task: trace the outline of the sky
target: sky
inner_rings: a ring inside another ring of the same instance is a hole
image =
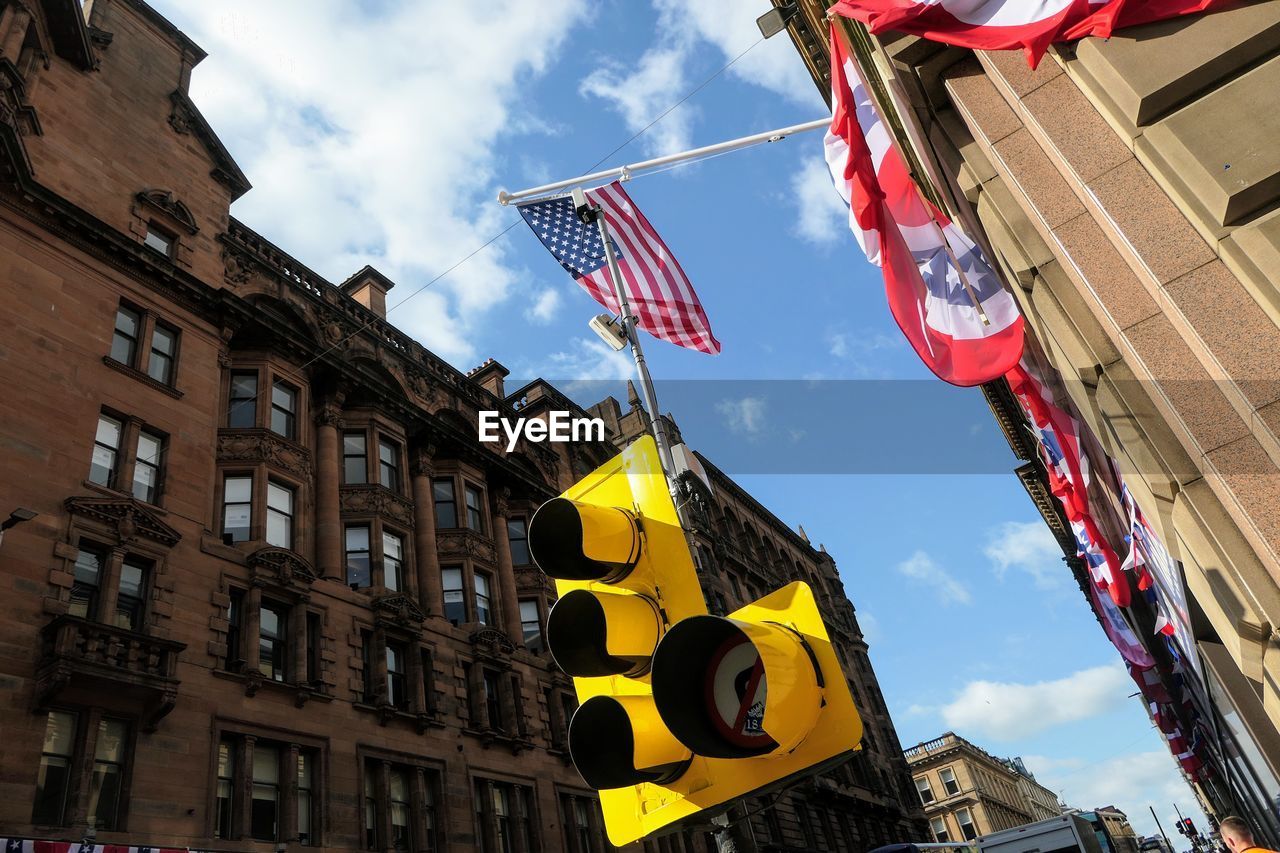
[[[697,289],[724,352],[714,358],[648,339],[646,351],[663,409],[674,413],[687,443],[708,456],[790,525],[800,524],[834,556],[871,647],[872,661],[904,747],[952,730],[999,756],[1021,755],[1038,779],[1075,807],[1119,806],[1142,835],[1154,832],[1152,805],[1173,842],[1174,804],[1202,826],[1203,818],[1126,675],[1012,470],[1017,465],[977,390],[952,388],[932,379],[906,345],[888,313],[878,272],[860,255],[823,165],[820,134],[811,133],[631,181],[627,190],[664,238]],[[824,102],[785,34],[762,42],[754,22],[768,0],[494,0],[484,3],[407,0],[152,1],[210,54],[192,75],[191,95],[255,186],[232,213],[333,282],[371,263],[398,284],[388,297],[392,322],[463,371],[495,357],[519,380],[544,376],[586,406],[611,393],[623,399],[630,358],[607,349],[585,325],[599,309],[568,277],[496,194],[822,117]]]

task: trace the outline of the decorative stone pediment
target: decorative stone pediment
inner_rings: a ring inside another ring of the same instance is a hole
[[[311,456],[307,449],[268,430],[262,429],[219,430],[217,456],[218,462],[266,463],[304,479],[311,477]]]
[[[438,530],[437,537],[438,553],[443,557],[470,557],[492,565],[496,564],[496,552],[492,541],[474,531],[466,529]]]
[[[91,497],[71,497],[66,500],[64,505],[69,512],[113,529],[118,539],[118,544],[124,545],[139,538],[149,539],[167,547],[173,547],[181,538],[181,534],[140,503],[129,498]]]
[[[307,592],[318,576],[314,567],[306,560],[291,550],[273,546],[267,546],[254,552],[248,557],[247,562],[253,583],[273,585],[299,592]]]
[[[389,622],[396,626],[413,629],[425,621],[426,615],[411,597],[403,593],[394,593],[377,598],[372,604],[376,620]]]
[[[136,196],[137,201],[144,206],[149,207],[162,213],[174,223],[192,235],[196,234],[199,230],[195,219],[188,207],[182,202],[176,199],[171,191],[160,189],[153,189],[140,192]]]
[[[477,656],[509,667],[511,654],[515,651],[514,645],[503,631],[491,627],[483,627],[472,634],[469,638]]]
[[[413,504],[407,499],[380,485],[370,484],[366,485],[343,485],[340,490],[340,509],[345,513],[378,515],[405,527],[412,528],[414,523]]]

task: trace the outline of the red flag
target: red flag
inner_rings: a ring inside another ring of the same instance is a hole
[[[825,156],[837,191],[850,208],[850,227],[870,262],[882,267],[889,308],[902,332],[925,365],[940,378],[955,385],[970,386],[994,380],[1015,365],[1023,349],[1023,322],[1014,300],[973,242],[920,194],[875,110],[855,62],[847,54],[832,28],[831,35],[833,119],[825,139]]]
[[[853,0],[840,0],[831,9],[839,15],[861,21],[874,33],[900,31],[956,46],[986,50],[1023,49],[1032,68],[1036,66],[1051,42],[1073,40],[1089,36],[1108,37],[1117,29],[1177,16],[1216,9],[1228,5],[1229,0],[854,0]]]

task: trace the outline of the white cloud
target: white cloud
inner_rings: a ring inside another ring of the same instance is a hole
[[[794,234],[807,242],[823,247],[835,245],[845,238],[853,239],[847,226],[849,212],[832,186],[830,175],[824,162],[817,158],[807,158],[792,177],[790,199],[795,204],[797,217],[793,227]]]
[[[924,551],[916,551],[907,559],[897,565],[896,570],[901,575],[933,589],[939,600],[943,605],[958,604],[971,604],[972,596],[968,589]]]
[[[641,130],[706,78],[701,71],[696,81],[687,72],[690,60],[704,55],[708,43],[716,49],[716,65],[726,63],[750,47],[749,51],[731,66],[727,74],[801,104],[824,110],[822,97],[785,34],[759,44],[760,34],[754,20],[773,6],[766,0],[654,0],[659,16],[653,44],[636,62],[609,62],[581,83],[580,93],[607,101],[621,115],[632,132]],[[665,115],[639,142],[648,155],[673,153],[693,146],[692,126],[698,115],[697,107],[687,102]]]
[[[525,313],[525,318],[531,322],[544,325],[550,323],[554,318],[562,302],[561,292],[553,288],[547,288],[539,293]]]
[[[1032,736],[1058,725],[1085,719],[1108,712],[1127,703],[1132,684],[1123,666],[1116,663],[1082,670],[1064,678],[1027,684],[989,681],[974,681],[966,685],[954,700],[940,708],[940,714],[948,727],[968,737],[1006,742]]]
[[[757,397],[745,397],[737,400],[722,400],[716,404],[716,411],[724,417],[729,428],[732,432],[753,435],[758,434],[764,426],[766,405],[765,400]]]
[[[616,63],[601,68],[582,82],[580,89],[582,94],[606,100],[623,118],[629,131],[638,132],[683,96],[686,91],[685,65],[687,58],[687,49],[682,43],[674,47],[655,48],[646,52],[632,71]],[[696,107],[684,104],[667,115],[650,129],[642,139],[644,150],[654,155],[674,153],[691,147],[691,123]]]
[[[529,366],[521,372],[531,376],[539,376],[554,381],[617,380],[633,378],[635,369],[629,350],[615,351],[605,345],[602,341],[584,338],[575,338],[569,342],[569,348],[548,355],[542,364]],[[574,392],[571,385],[560,389],[571,396]]]
[[[1023,756],[1024,762],[1040,783],[1054,791],[1069,805],[1087,810],[1112,804],[1125,812],[1138,835],[1153,835],[1158,831],[1147,806],[1153,805],[1169,833],[1176,818],[1173,803],[1202,830],[1206,824],[1192,793],[1180,774],[1172,757],[1165,749],[1153,751],[1123,754],[1098,762],[1089,763],[1077,758],[1062,759],[1036,755]]]
[[[340,281],[365,263],[372,263],[397,282],[393,305],[499,231],[512,214],[491,202],[497,178],[493,171],[495,143],[513,132],[546,133],[549,128],[530,114],[523,100],[527,79],[542,73],[589,8],[585,0],[550,0],[534,4],[511,0],[486,5],[392,0],[375,8],[339,0],[230,0],[218,3],[183,3],[161,0],[157,5],[210,53],[192,77],[192,96],[256,186],[234,209],[237,216],[329,279]],[[475,359],[469,333],[489,310],[506,299],[518,283],[501,241],[478,255],[391,315],[396,324],[454,363],[468,364]]]
[[[881,623],[878,619],[872,612],[864,610],[859,610],[857,616],[858,623],[862,630],[862,634],[864,639],[868,645],[873,645],[881,641],[883,635]]]
[[[1062,550],[1044,522],[1006,522],[989,532],[984,552],[993,563],[996,576],[1003,580],[1011,568],[1029,575],[1038,589],[1053,589],[1062,586],[1062,581],[1067,575],[1067,570],[1062,562]]]

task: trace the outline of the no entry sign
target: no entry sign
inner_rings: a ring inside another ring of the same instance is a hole
[[[731,744],[749,749],[768,748],[774,741],[764,730],[764,715],[767,690],[767,681],[763,663],[757,650],[745,635],[740,634],[727,638],[711,658],[707,673],[705,698],[709,717],[721,736]]]

